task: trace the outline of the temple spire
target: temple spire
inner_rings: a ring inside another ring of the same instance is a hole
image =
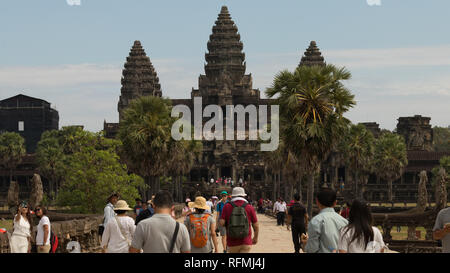
[[[122,111],[129,105],[130,101],[139,97],[152,95],[161,97],[162,95],[161,88],[157,74],[150,60],[142,46],[140,41],[135,41],[125,64],[122,74],[123,76],[121,82],[122,83],[121,94],[118,105],[119,117],[120,121],[122,118]]]
[[[305,65],[306,66],[312,66],[316,65],[321,66],[325,66],[326,64],[322,55],[318,47],[317,46],[315,41],[311,41],[309,46],[306,50],[303,57],[301,59],[299,66]]]
[[[207,47],[209,52],[204,55],[207,63],[205,66],[205,73],[208,78],[215,78],[219,77],[224,73],[228,74],[229,73],[234,80],[238,80],[244,76],[245,72],[245,54],[242,52],[243,48],[243,44],[240,40],[240,36],[238,32],[238,29],[231,17],[227,7],[223,6],[213,27]]]

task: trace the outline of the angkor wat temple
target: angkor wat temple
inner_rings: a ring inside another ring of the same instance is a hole
[[[260,90],[252,88],[252,74],[246,74],[246,65],[243,47],[238,30],[229,13],[228,8],[223,6],[213,28],[207,46],[209,52],[205,54],[205,74],[199,76],[198,89],[192,88],[190,99],[172,99],[173,105],[183,104],[193,109],[193,97],[202,97],[203,106],[213,104],[222,106],[229,105],[271,105],[271,99],[261,98]],[[255,198],[262,196],[272,197],[272,181],[271,177],[265,177],[263,160],[256,141],[223,141],[217,140],[209,141],[203,140],[203,159],[196,163],[190,174],[185,192],[193,192],[203,185],[203,189],[211,178],[231,177],[233,181],[247,181],[251,186],[251,191]],[[409,163],[402,178],[394,183],[395,200],[405,202],[415,202],[417,194],[418,177],[419,171],[426,170],[431,177],[431,169],[438,164],[439,159],[446,153],[432,152],[433,132],[430,123],[430,118],[415,116],[398,118],[397,132],[405,137],[408,148],[408,157]],[[162,96],[161,86],[156,71],[149,58],[145,53],[140,42],[136,41],[131,50],[123,71],[121,95],[118,103],[119,121],[122,115],[122,111],[132,99],[144,95]],[[343,183],[348,191],[353,181],[348,168],[341,162],[336,154],[332,154],[327,162],[323,164],[318,187],[324,184],[337,189]],[[375,201],[387,199],[387,188],[386,183],[373,175],[369,179],[365,189],[367,199]],[[299,65],[325,65],[325,60],[315,42],[312,41],[302,57]],[[114,137],[118,129],[118,123],[110,123],[104,122],[104,129],[108,137]],[[377,138],[381,132],[377,123],[373,122],[363,123]]]
[[[203,106],[213,104],[222,106],[229,105],[271,105],[271,99],[261,98],[261,91],[252,87],[252,74],[246,74],[246,65],[243,47],[237,28],[225,5],[218,16],[207,44],[208,52],[205,56],[206,64],[204,68],[205,74],[199,76],[198,89],[192,89],[190,98],[172,100],[173,105],[183,104],[193,108],[194,97],[202,97]],[[244,140],[223,141],[217,140],[209,141],[203,140],[203,155],[191,171],[183,192],[192,196],[198,190],[211,192],[207,184],[211,178],[230,177],[236,183],[242,179],[246,184],[247,190],[254,199],[262,196],[272,198],[274,194],[273,189],[273,174],[265,172],[263,157],[256,141]],[[431,182],[431,169],[439,163],[439,159],[449,153],[434,152],[432,148],[433,134],[429,117],[415,116],[413,117],[399,117],[396,132],[404,136],[408,149],[408,164],[402,178],[393,183],[395,202],[416,202],[420,171],[426,170]],[[121,81],[122,87],[118,105],[119,123],[104,123],[104,130],[107,137],[114,138],[117,133],[123,110],[129,105],[130,101],[138,97],[148,95],[159,96],[163,95],[157,72],[139,41],[135,41],[125,63]],[[346,191],[350,191],[353,181],[349,170],[336,154],[331,154],[328,160],[323,163],[318,186],[326,185],[338,189],[342,183]],[[372,201],[387,201],[387,183],[372,175],[365,186],[365,198]],[[28,154],[15,173],[18,181],[28,184],[34,173],[38,173],[33,154]],[[325,65],[325,60],[315,42],[313,40],[300,59],[299,65]],[[8,190],[7,170],[0,170],[2,177],[0,185],[0,196],[4,196]],[[377,137],[381,134],[381,130],[376,122],[362,123]],[[429,193],[434,193],[429,182]],[[281,196],[285,193],[286,189],[280,189]]]

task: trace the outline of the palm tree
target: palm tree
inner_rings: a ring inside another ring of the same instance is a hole
[[[266,173],[270,173],[273,188],[272,195],[272,200],[276,200],[280,196],[280,192],[281,176],[283,167],[285,162],[283,159],[284,147],[281,142],[277,150],[270,152],[264,152],[263,154],[265,170]]]
[[[394,133],[383,133],[380,137],[376,142],[375,147],[375,168],[379,176],[383,179],[388,182],[389,191],[388,196],[390,202],[393,203],[393,199],[392,182],[400,178],[403,173],[404,169],[408,163],[407,157],[406,146],[405,142],[402,136]]]
[[[266,94],[271,98],[278,95],[276,101],[280,106],[280,134],[288,150],[294,154],[308,174],[308,214],[312,216],[312,211],[314,188],[314,178],[319,171],[321,162],[325,159],[341,137],[349,121],[342,115],[355,104],[353,95],[343,85],[340,81],[350,79],[351,75],[345,68],[338,68],[332,65],[324,66],[299,66],[295,72],[283,71],[276,76],[271,87],[266,90]]]
[[[13,170],[21,163],[23,155],[24,157],[26,153],[24,144],[25,142],[24,138],[20,134],[13,132],[7,132],[0,134],[0,165],[2,165],[9,170],[10,174],[10,183],[13,178]]]
[[[120,155],[132,172],[144,177],[145,183],[150,188],[147,192],[147,199],[159,190],[159,176],[164,175],[170,161],[169,146],[171,139],[171,128],[174,120],[171,116],[171,103],[168,99],[152,96],[144,96],[132,101],[129,106],[124,112],[124,116],[119,125],[119,129],[118,138],[122,141],[122,145],[120,149]]]
[[[201,152],[203,148],[202,143],[199,141],[191,140],[193,141],[184,141],[186,140],[174,141],[173,138],[169,145],[170,154],[173,156],[170,160],[169,169],[169,173],[171,173],[174,185],[176,200],[182,201],[182,186],[181,184],[183,176],[189,173],[193,166],[196,161],[200,160]]]
[[[50,192],[53,193],[53,192],[57,193],[59,186],[59,182],[63,176],[64,172],[64,166],[65,156],[57,138],[53,137],[46,137],[43,135],[42,139],[38,143],[36,151],[36,158],[38,165],[39,170],[42,175],[50,180]]]
[[[367,130],[365,126],[361,124],[357,125],[352,125],[348,130],[348,131],[340,145],[340,150],[345,156],[348,165],[352,167],[352,171],[354,176],[354,194],[359,198],[363,198],[363,190],[362,188],[366,179],[373,170],[374,163],[373,161],[375,145],[375,140],[371,132]],[[359,183],[362,187],[357,187]]]

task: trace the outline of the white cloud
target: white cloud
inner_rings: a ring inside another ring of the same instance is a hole
[[[81,0],[66,0],[67,4],[70,6],[80,6],[81,4]]]
[[[415,113],[431,116],[433,125],[446,126],[450,124],[450,110],[448,106],[450,95],[450,45],[435,47],[376,49],[331,50],[321,49],[326,61],[341,66],[345,66],[353,73],[353,79],[346,83],[355,95],[358,105],[350,111],[349,116],[354,122],[363,121],[376,121],[386,128],[393,129],[399,116],[411,115]],[[121,87],[120,82],[123,63],[114,65],[80,64],[49,66],[24,66],[0,67],[0,94],[2,99],[22,93],[47,100],[55,106],[60,114],[60,126],[74,124],[83,124],[88,130],[97,131],[102,129],[104,118],[109,122],[117,122],[118,118],[117,106]],[[191,87],[198,88],[198,76],[203,73],[203,60],[151,59],[158,74],[163,91],[163,95],[172,98],[190,98]],[[247,55],[247,73],[252,73],[254,88],[259,88],[263,98],[265,89],[270,86],[275,74],[284,69],[293,70],[299,64],[302,51],[292,53]],[[410,75],[410,71],[415,71],[415,75]]]
[[[382,2],[381,4],[381,0],[367,0],[367,4],[370,6],[381,6]]]

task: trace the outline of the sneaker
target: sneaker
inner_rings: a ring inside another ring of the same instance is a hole
[[[227,250],[224,250],[223,253],[227,253]]]

